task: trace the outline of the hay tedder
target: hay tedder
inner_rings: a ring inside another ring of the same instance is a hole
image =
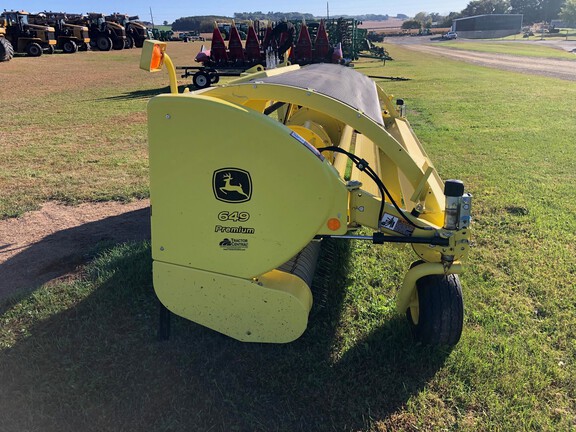
[[[331,64],[297,65],[263,71],[238,78],[222,86],[178,94],[175,69],[162,42],[145,41],[140,68],[156,72],[166,65],[170,78],[171,93],[152,98],[148,105],[152,231],[153,280],[157,297],[169,311],[241,341],[282,343],[293,341],[305,331],[313,301],[310,286],[321,241],[327,238],[365,240],[376,244],[391,243],[410,244],[418,258],[406,274],[397,294],[397,311],[406,314],[417,341],[434,345],[454,345],[460,338],[463,321],[462,291],[458,276],[469,251],[471,197],[459,180],[442,181],[405,118],[403,100],[395,103],[373,80],[347,67]]]

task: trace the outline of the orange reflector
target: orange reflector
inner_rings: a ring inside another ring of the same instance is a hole
[[[336,231],[340,229],[341,225],[341,223],[339,219],[335,218],[332,218],[327,221],[327,227],[332,231]]]
[[[154,45],[154,47],[152,53],[152,57],[150,63],[150,69],[152,70],[161,69],[162,66],[163,54],[162,48],[158,45]]]

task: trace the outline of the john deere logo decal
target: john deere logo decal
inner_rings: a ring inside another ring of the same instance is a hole
[[[216,199],[229,203],[240,203],[249,201],[251,199],[252,191],[252,182],[249,172],[236,168],[224,168],[215,171],[213,175],[213,189]]]

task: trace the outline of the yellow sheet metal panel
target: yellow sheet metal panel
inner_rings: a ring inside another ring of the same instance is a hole
[[[351,147],[351,143],[353,138],[354,129],[349,126],[345,126],[342,131],[340,138],[337,144],[340,148],[346,151],[350,151]],[[339,153],[334,154],[334,160],[333,164],[335,168],[343,179],[345,177],[346,169],[349,159],[345,154]]]
[[[379,154],[380,152],[379,148],[375,146],[373,142],[368,139],[365,135],[357,134],[355,145],[354,154],[367,161],[369,165],[376,173],[380,177],[382,172]],[[361,171],[354,165],[352,169],[351,179],[360,181],[362,184],[362,189],[375,196],[381,197],[380,191],[376,183],[370,178],[366,172]]]
[[[344,184],[328,161],[300,137],[282,124],[253,110],[209,97],[190,94],[186,95],[161,95],[151,100],[148,106],[152,219],[152,247],[154,260],[247,278],[258,276],[279,266],[296,254],[318,233],[342,234],[346,232],[347,218],[347,191]],[[339,221],[339,229],[332,231],[327,228],[329,222],[334,226],[334,218]]]
[[[159,299],[167,308],[178,315],[241,341],[250,342],[286,343],[295,340],[305,331],[312,302],[312,296],[307,285],[297,276],[274,270],[253,281],[155,261],[153,265],[154,288]]]
[[[399,142],[397,138],[391,135],[389,131],[364,114],[341,102],[328,96],[317,93],[312,89],[305,89],[273,84],[256,82],[237,85],[223,86],[211,89],[205,94],[241,105],[246,104],[253,100],[281,101],[303,107],[298,113],[308,110],[322,114],[310,119],[323,126],[334,143],[338,142],[333,135],[332,128],[323,123],[322,117],[329,118],[343,125],[348,125],[371,140],[381,150],[382,171],[380,175],[386,178],[386,172],[396,169],[401,172],[409,187],[400,189],[401,184],[397,181],[390,185],[391,193],[396,194],[400,197],[411,197],[414,190],[419,184],[425,172],[422,160],[416,161],[412,156],[403,141]],[[430,178],[432,183],[430,189],[431,193],[427,196],[426,205],[435,214],[437,209],[441,209],[444,198],[440,179],[435,172]],[[304,124],[300,118],[297,123]],[[412,131],[409,127],[404,132]],[[410,134],[410,139],[417,139]],[[433,165],[429,162],[426,167]],[[383,159],[387,160],[386,166]]]

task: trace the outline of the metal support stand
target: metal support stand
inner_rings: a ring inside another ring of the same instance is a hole
[[[171,317],[172,313],[161,303],[158,304],[160,305],[159,312],[158,341],[165,341],[169,340],[170,336],[171,326]]]

